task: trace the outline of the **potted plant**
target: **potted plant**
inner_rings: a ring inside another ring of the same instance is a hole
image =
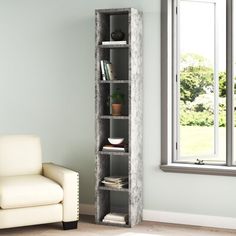
[[[111,104],[112,108],[112,115],[114,116],[118,116],[122,114],[122,105],[124,102],[124,94],[119,91],[121,90],[117,89],[110,95]]]

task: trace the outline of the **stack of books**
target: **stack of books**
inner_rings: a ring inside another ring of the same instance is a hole
[[[128,152],[128,145],[126,144],[112,145],[114,144],[107,144],[103,146],[102,151],[106,151],[119,152]]]
[[[106,215],[103,220],[104,223],[108,223],[119,224],[123,225],[127,224],[128,215],[123,213],[110,213]]]
[[[101,68],[102,80],[115,80],[116,78],[114,71],[114,68],[112,63],[106,60],[101,60]]]
[[[102,183],[103,183],[105,187],[120,189],[123,188],[127,188],[128,184],[128,177],[126,176],[110,176],[108,177],[104,177],[103,181],[102,179]]]

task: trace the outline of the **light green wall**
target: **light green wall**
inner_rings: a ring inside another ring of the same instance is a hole
[[[236,177],[227,177],[164,173],[159,169],[160,159],[160,21],[160,0],[95,0],[91,1],[69,0],[0,0],[0,133],[35,133],[41,136],[43,145],[44,161],[53,161],[79,171],[81,180],[80,185],[81,203],[94,203],[94,195],[94,93],[94,9],[99,8],[124,7],[135,7],[143,11],[144,15],[144,208],[147,209],[189,213],[236,217]]]

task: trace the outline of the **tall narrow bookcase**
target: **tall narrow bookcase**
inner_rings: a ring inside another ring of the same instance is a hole
[[[96,212],[95,217],[96,223],[111,225],[115,224],[101,222],[107,213],[124,213],[128,214],[128,220],[124,227],[131,227],[138,223],[142,220],[143,192],[142,171],[142,133],[143,129],[142,120],[142,99],[143,95],[142,60],[142,13],[136,9],[132,8],[122,9],[100,9],[95,11],[96,23],[96,57],[95,62],[96,118],[96,168],[95,172],[96,180],[95,192],[96,204]],[[113,116],[111,112],[111,105],[108,101],[108,97],[118,88],[125,96],[122,115],[118,116]],[[128,187],[119,189],[112,188],[103,186],[101,182],[107,176],[128,176]],[[108,144],[108,137],[123,137],[128,146],[127,150],[123,152],[111,151],[103,151],[103,146]],[[103,80],[101,68],[101,60],[106,60],[112,63],[116,76],[115,80]],[[110,34],[116,30],[120,30],[125,33],[124,44],[120,44],[115,41],[109,45],[103,45],[103,41],[112,41]]]

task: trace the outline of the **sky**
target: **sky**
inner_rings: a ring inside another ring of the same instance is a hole
[[[218,51],[218,65],[219,71],[225,71],[226,49],[226,0],[214,0],[214,2],[210,0],[204,1],[191,1],[181,0],[180,3],[179,13],[180,19],[180,53],[196,53],[201,55],[208,59],[212,66],[214,65],[214,58],[215,52],[214,47],[216,44]],[[216,35],[219,37],[216,37],[218,42],[214,45],[214,37],[215,25],[216,27]]]

